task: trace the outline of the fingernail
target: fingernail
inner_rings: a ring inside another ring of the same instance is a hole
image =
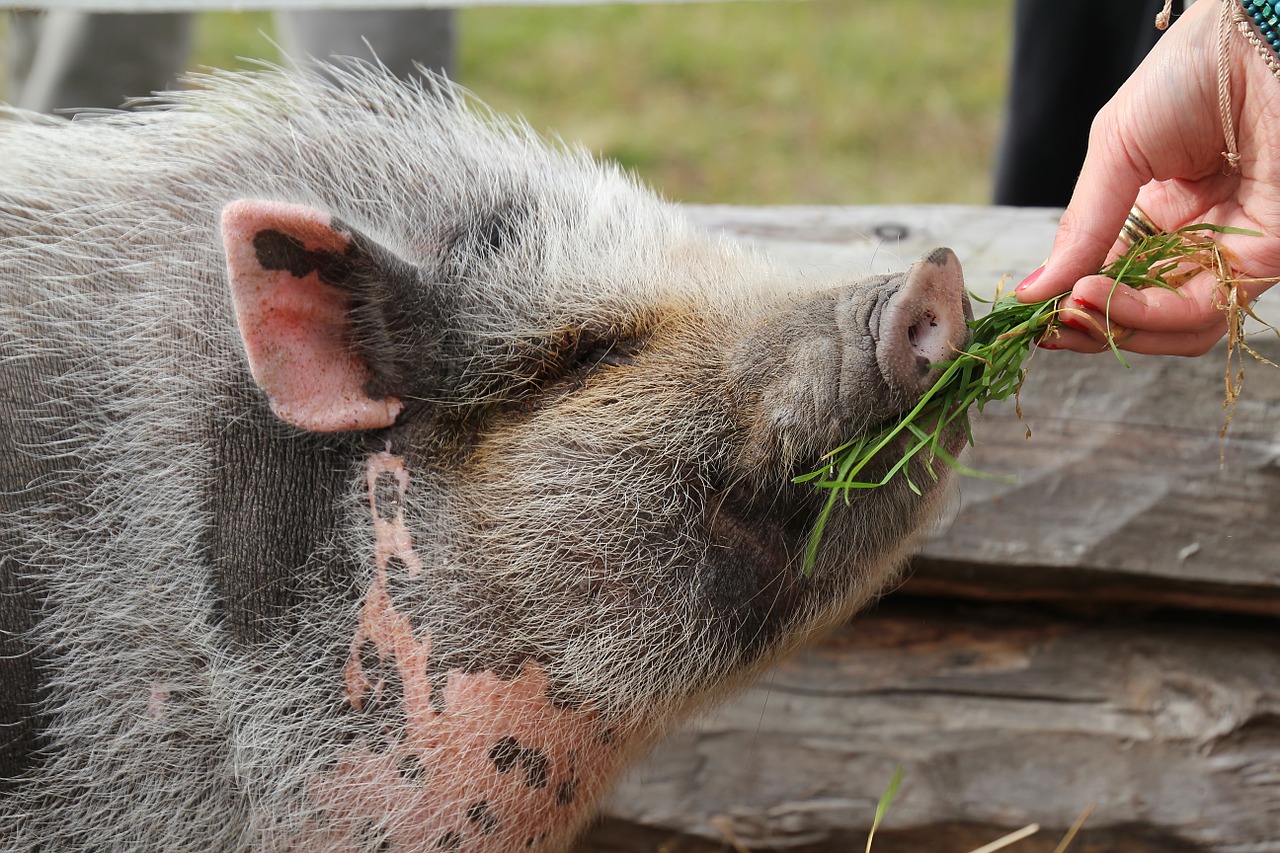
[[[1043,339],[1042,340],[1037,341],[1037,345],[1040,349],[1056,351],[1064,349],[1059,345]]]
[[[1090,331],[1090,327],[1081,317],[1073,315],[1069,309],[1058,313],[1057,319],[1062,324],[1078,331],[1087,333]]]
[[[1073,295],[1068,302],[1084,309],[1090,310],[1096,313],[1102,314],[1104,312],[1096,306],[1089,302]]]
[[[1031,285],[1042,275],[1045,270],[1045,266],[1041,266],[1029,275],[1015,288],[1015,292],[1018,292]]]

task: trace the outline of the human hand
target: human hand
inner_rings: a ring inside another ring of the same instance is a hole
[[[1171,28],[1093,122],[1087,156],[1070,203],[1063,216],[1048,262],[1017,287],[1018,298],[1027,303],[1070,292],[1060,319],[1067,325],[1046,345],[1085,352],[1106,350],[1108,332],[1122,349],[1147,353],[1198,355],[1207,351],[1227,330],[1223,289],[1214,273],[1201,272],[1175,292],[1158,288],[1134,290],[1094,273],[1126,247],[1116,238],[1135,200],[1159,229],[1169,231],[1191,224],[1204,222],[1261,232],[1263,237],[1229,234],[1217,238],[1236,273],[1244,300],[1252,301],[1280,276],[1280,82],[1234,26],[1228,34],[1230,97],[1240,156],[1238,171],[1227,174],[1223,154],[1226,146],[1218,95],[1219,16],[1226,0],[1197,0]]]

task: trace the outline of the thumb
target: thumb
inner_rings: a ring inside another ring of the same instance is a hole
[[[1079,279],[1097,273],[1115,244],[1140,188],[1150,178],[1135,168],[1117,145],[1119,134],[1103,134],[1095,127],[1091,144],[1071,199],[1061,219],[1049,257],[1043,268],[1018,286],[1016,293],[1022,302],[1039,302],[1069,291]]]

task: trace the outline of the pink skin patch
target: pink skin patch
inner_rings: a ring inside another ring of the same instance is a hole
[[[151,719],[157,719],[161,718],[171,697],[171,691],[167,686],[160,684],[153,684],[149,693],[146,711],[146,716]]]
[[[387,593],[388,571],[397,570],[414,577],[422,570],[402,516],[403,495],[409,479],[400,457],[381,452],[369,458],[367,472],[375,539],[375,574],[364,599],[344,676],[345,699],[358,714],[369,704],[399,703],[404,725],[383,731],[378,745],[362,740],[337,750],[333,768],[312,780],[307,793],[321,814],[290,849],[366,850],[385,840],[393,850],[448,850],[480,853],[532,849],[561,849],[592,812],[593,804],[613,777],[640,726],[610,724],[589,707],[560,707],[550,699],[548,675],[537,663],[526,662],[514,678],[502,678],[491,672],[449,671],[433,706],[430,680],[431,639],[396,608]],[[380,672],[393,665],[403,693],[391,696],[391,686],[363,666],[375,653]],[[388,481],[396,484],[398,495],[387,488]]]
[[[246,199],[231,203],[223,210],[221,224],[230,288],[238,324],[253,377],[267,395],[273,411],[281,420],[306,430],[320,432],[378,429],[393,424],[403,404],[395,398],[373,399],[364,391],[371,377],[367,366],[350,347],[347,297],[323,282],[315,268],[299,276],[289,270],[264,267],[258,241],[264,233],[295,243],[307,252],[341,255],[349,249],[351,235],[334,228],[329,215],[306,206]]]

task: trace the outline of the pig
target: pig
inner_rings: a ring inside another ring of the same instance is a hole
[[[791,478],[822,465],[824,452],[911,407],[967,338],[970,310],[955,254],[938,248],[899,274],[828,282],[785,270],[758,253],[707,234],[619,169],[490,112],[444,79],[398,82],[374,65],[349,64],[208,75],[126,112],[54,121],[8,109],[0,122],[0,849],[7,851],[542,851],[568,848],[619,771],[662,733],[858,609],[893,579],[947,494],[947,467],[914,461],[911,479],[855,493],[833,513],[811,572],[801,558],[825,494]]]

